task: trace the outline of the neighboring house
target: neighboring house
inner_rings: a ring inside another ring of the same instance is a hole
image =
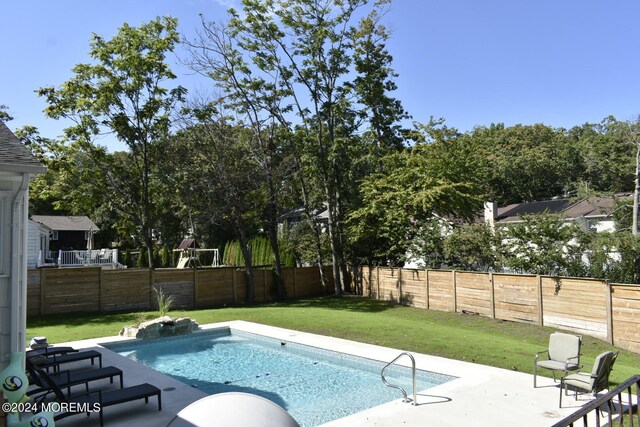
[[[89,239],[92,233],[98,232],[99,228],[86,216],[56,216],[34,215],[30,219],[46,227],[50,230],[49,245],[49,251],[54,252],[61,250],[86,250]]]
[[[630,194],[618,194],[610,197],[602,197],[596,196],[577,201],[569,199],[555,199],[543,201],[519,203],[500,207],[491,202],[485,203],[484,219],[488,224],[501,227],[522,221],[522,216],[546,213],[558,215],[566,222],[578,222],[584,230],[594,230],[598,232],[607,231],[615,231],[613,215],[617,202],[630,197]]]
[[[45,225],[32,220],[28,220],[27,247],[27,255],[28,253],[27,264],[27,268],[35,268],[50,264],[54,264],[53,256],[51,255],[49,243],[52,230]]]
[[[25,147],[4,123],[0,122],[0,371],[8,364],[11,352],[24,350],[26,339],[27,261],[27,231],[29,182],[35,174],[45,173],[46,169],[33,156],[29,149]]]
[[[305,221],[305,211],[304,207],[297,207],[281,215],[278,220],[279,231],[281,232],[290,230],[297,225]],[[324,230],[329,221],[329,212],[325,203],[322,208],[312,211],[311,215]]]

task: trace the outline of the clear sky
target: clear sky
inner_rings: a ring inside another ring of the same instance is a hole
[[[587,122],[598,122],[610,114],[624,121],[634,119],[640,112],[640,0],[394,0],[384,22],[394,31],[388,47],[394,58],[394,68],[399,74],[397,96],[416,121],[427,122],[430,116],[444,117],[448,125],[466,131],[478,125],[502,122],[507,125],[543,123],[556,127],[569,127]],[[57,137],[66,124],[45,118],[42,112],[46,104],[33,92],[40,87],[60,84],[72,76],[71,70],[76,63],[88,62],[89,40],[93,32],[110,39],[124,22],[135,26],[161,15],[171,15],[179,18],[181,32],[189,37],[199,25],[199,12],[210,20],[223,20],[228,6],[239,5],[240,0],[26,0],[16,1],[4,0],[0,12],[0,39],[2,43],[0,66],[0,103],[8,106],[15,119],[7,124],[13,129],[29,124],[37,126],[45,137]],[[172,57],[179,83],[193,92],[208,90],[208,83],[193,76]]]

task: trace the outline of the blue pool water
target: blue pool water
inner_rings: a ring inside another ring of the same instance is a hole
[[[269,399],[283,407],[303,426],[316,426],[402,397],[399,391],[384,386],[379,373],[385,363],[242,332],[224,330],[211,333],[200,333],[186,337],[109,345],[109,349],[210,394],[235,391],[253,393]],[[386,376],[391,383],[403,386],[411,394],[411,369],[394,365],[387,370]],[[417,370],[417,391],[450,381],[455,377]]]

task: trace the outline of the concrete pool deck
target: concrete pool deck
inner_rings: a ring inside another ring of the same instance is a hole
[[[417,406],[402,402],[400,394],[397,400],[324,424],[323,427],[382,426],[502,426],[534,427],[551,425],[579,409],[589,398],[581,396],[577,402],[571,395],[563,399],[563,409],[558,408],[559,388],[550,378],[538,377],[538,388],[533,389],[533,375],[493,367],[416,353],[412,353],[415,358],[417,368],[458,377],[450,382],[422,391],[418,389]],[[147,405],[141,400],[104,408],[104,424],[111,427],[130,426],[167,426],[182,408],[207,395],[201,391],[119,355],[99,345],[128,340],[120,337],[103,338],[64,343],[78,348],[90,348],[103,352],[103,366],[114,365],[123,370],[125,386],[147,382],[155,385],[162,390],[162,411],[158,411],[155,396]],[[232,321],[200,326],[203,331],[225,328],[267,336],[283,340],[382,361],[390,361],[401,353],[403,349],[394,349],[241,321]],[[99,417],[95,413],[89,417],[79,414],[58,421],[55,425],[68,427],[99,425]],[[109,388],[118,387],[106,381],[92,383],[92,389],[99,387]],[[406,366],[407,358],[401,358],[398,363]],[[211,426],[215,426],[215,414],[211,414]],[[88,366],[86,362],[77,366]]]

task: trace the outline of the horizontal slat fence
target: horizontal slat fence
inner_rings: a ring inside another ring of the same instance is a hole
[[[40,315],[64,313],[99,312],[110,312],[154,309],[156,305],[156,289],[162,289],[166,295],[173,295],[175,308],[205,308],[246,304],[247,288],[245,270],[235,268],[197,269],[143,269],[103,270],[98,267],[84,268],[36,269],[28,271],[27,297],[29,315]],[[288,298],[324,295],[335,291],[330,267],[324,271],[328,282],[326,291],[322,286],[318,269],[314,267],[284,268],[282,276]],[[272,301],[276,294],[273,284],[273,272],[269,269],[254,268],[253,272],[254,278],[254,301],[258,303]]]
[[[364,266],[356,268],[352,276],[359,282],[354,285],[363,290],[363,294],[378,299],[393,301],[407,305],[435,310],[472,313],[497,319],[550,326],[600,338],[620,347],[640,353],[640,285],[611,284],[603,280],[579,278],[558,278],[545,276],[435,270],[406,269]]]

